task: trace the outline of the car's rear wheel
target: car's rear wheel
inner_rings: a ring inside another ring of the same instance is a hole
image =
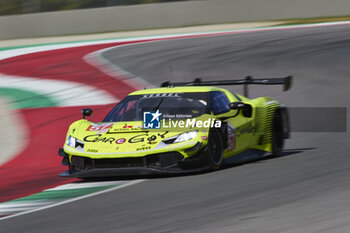
[[[217,129],[212,129],[209,133],[208,146],[206,154],[206,156],[208,163],[211,168],[211,169],[216,170],[220,168],[223,162],[223,139],[221,134],[220,131],[216,130]]]
[[[274,157],[278,157],[282,155],[284,144],[284,140],[283,123],[283,119],[281,111],[277,110],[276,110],[273,117],[272,128],[272,138],[271,142],[272,146],[272,156]]]

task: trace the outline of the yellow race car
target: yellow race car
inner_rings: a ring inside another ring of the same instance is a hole
[[[140,90],[131,93],[116,105],[107,115],[102,122],[91,122],[85,119],[93,113],[91,109],[82,109],[83,118],[71,124],[68,131],[64,147],[59,149],[59,155],[63,157],[62,165],[68,166],[68,170],[59,175],[64,177],[89,178],[158,174],[167,174],[193,172],[205,170],[217,170],[225,163],[241,163],[270,155],[277,156],[281,155],[285,138],[289,138],[289,129],[287,109],[276,100],[269,97],[261,97],[253,99],[247,98],[248,92],[247,86],[251,84],[271,85],[278,84],[284,84],[284,90],[288,90],[291,86],[292,76],[282,78],[256,79],[248,78],[241,80],[204,81],[197,79],[192,82],[176,83],[164,82],[160,88]],[[214,86],[218,85],[244,85],[245,96]]]

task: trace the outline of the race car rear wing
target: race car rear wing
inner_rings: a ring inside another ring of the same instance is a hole
[[[279,78],[254,79],[250,76],[248,76],[244,79],[238,80],[228,80],[206,81],[202,81],[202,80],[198,78],[191,82],[180,82],[172,83],[168,81],[161,84],[161,87],[165,87],[186,86],[212,86],[233,85],[244,85],[244,94],[247,98],[248,96],[248,85],[254,84],[265,85],[283,85],[283,91],[286,91],[290,89],[292,84],[292,76],[290,76]]]

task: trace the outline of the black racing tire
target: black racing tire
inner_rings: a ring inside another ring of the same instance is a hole
[[[272,126],[272,137],[271,141],[272,147],[272,157],[278,157],[282,155],[283,154],[284,140],[283,123],[284,125],[282,114],[280,110],[276,110],[273,117]]]
[[[212,170],[217,170],[222,166],[223,160],[223,149],[224,151],[223,143],[223,139],[222,135],[220,131],[215,129],[211,129],[209,133],[208,144],[207,150],[206,153],[206,157],[208,164]]]

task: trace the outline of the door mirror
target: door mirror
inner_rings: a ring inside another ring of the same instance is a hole
[[[93,110],[89,108],[84,108],[84,110],[83,108],[81,112],[83,116],[83,118],[84,120],[86,116],[91,116],[93,112]]]
[[[234,110],[234,109],[236,110],[243,109],[245,105],[243,102],[233,102],[229,104],[229,108]]]
[[[239,112],[241,109],[244,117],[248,117],[248,118],[252,117],[252,112],[253,110],[251,105],[250,104],[246,104],[242,102],[233,102],[229,104],[230,109],[234,110],[238,110],[237,114],[237,116]]]

